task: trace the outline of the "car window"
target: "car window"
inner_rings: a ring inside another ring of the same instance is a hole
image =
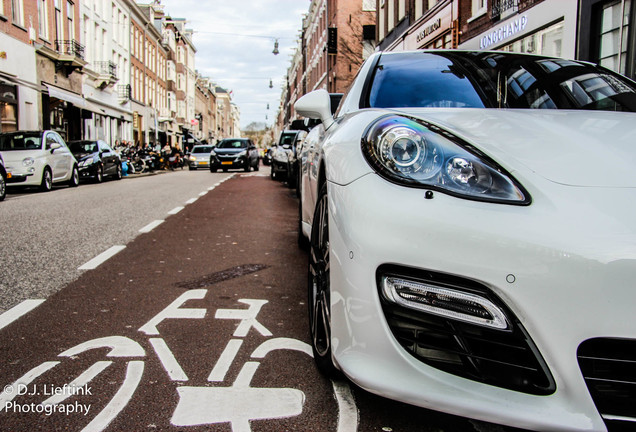
[[[25,150],[34,150],[41,149],[41,134],[37,132],[28,132],[26,133],[12,133],[0,134],[0,151]]]
[[[242,140],[224,140],[219,143],[217,147],[220,148],[246,148],[248,147],[247,142],[248,141]]]
[[[582,109],[636,112],[636,84],[627,78],[600,67],[587,63],[544,57],[496,53],[415,52],[398,55],[383,55],[376,66],[367,99],[369,107],[387,108],[398,107],[455,107],[545,109]]]
[[[192,153],[211,153],[212,149],[213,151],[213,146],[195,146],[192,151]]]
[[[53,133],[50,132],[46,134],[45,143],[46,141],[46,149],[48,150],[50,149],[52,144],[57,143],[57,142]]]
[[[294,141],[296,134],[283,134],[282,136],[281,134],[279,145],[292,145]]]
[[[99,140],[98,143],[100,150],[104,152],[112,152],[112,150],[106,142]]]

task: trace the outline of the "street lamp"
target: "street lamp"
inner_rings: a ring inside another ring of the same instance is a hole
[[[270,79],[269,86],[270,89],[273,88],[273,84],[272,79]]]
[[[279,48],[279,43],[277,39],[276,39],[274,44],[274,48],[272,52],[274,55],[278,55],[280,53]]]

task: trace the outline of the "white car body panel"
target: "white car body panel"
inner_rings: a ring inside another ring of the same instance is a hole
[[[580,343],[593,338],[636,338],[634,275],[636,271],[636,177],[632,174],[636,161],[636,114],[628,112],[457,108],[358,109],[364,80],[358,78],[342,103],[336,120],[326,131],[321,125],[310,131],[301,155],[301,228],[309,239],[323,173],[328,189],[331,313],[331,351],[333,363],[351,380],[368,391],[411,404],[481,420],[541,431],[607,431],[606,426],[592,399],[576,358]],[[380,299],[375,270],[388,264],[452,275],[478,282],[496,294],[519,320],[538,349],[556,383],[556,391],[549,395],[534,395],[485,384],[448,373],[420,361],[399,344],[389,326]],[[439,126],[479,149],[518,181],[532,197],[531,205],[514,205],[475,201],[434,190],[404,186],[387,180],[373,170],[363,155],[361,139],[368,126],[382,116],[395,114],[418,118]],[[369,73],[376,54],[360,69],[362,78]]]
[[[39,186],[42,182],[42,178],[45,166],[51,168],[53,183],[66,181],[71,178],[73,166],[77,163],[74,157],[66,145],[64,145],[56,150],[44,149],[22,150],[3,151],[2,153],[7,171],[12,173],[13,177],[26,175],[26,181],[15,183],[8,183],[7,186]],[[25,158],[34,158],[34,164],[30,167],[24,166],[22,162]],[[34,168],[31,173],[28,168]],[[51,132],[46,132],[47,137]],[[42,139],[46,140],[46,136]]]

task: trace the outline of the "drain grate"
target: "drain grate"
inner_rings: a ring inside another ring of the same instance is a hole
[[[270,266],[259,264],[246,264],[219,271],[197,279],[176,284],[177,287],[188,289],[195,289],[210,286],[224,281],[229,280],[253,273],[267,268]]]

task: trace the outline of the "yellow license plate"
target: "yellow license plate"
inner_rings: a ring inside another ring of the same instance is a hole
[[[223,165],[230,165],[233,163],[230,161],[225,161],[220,163]]]

